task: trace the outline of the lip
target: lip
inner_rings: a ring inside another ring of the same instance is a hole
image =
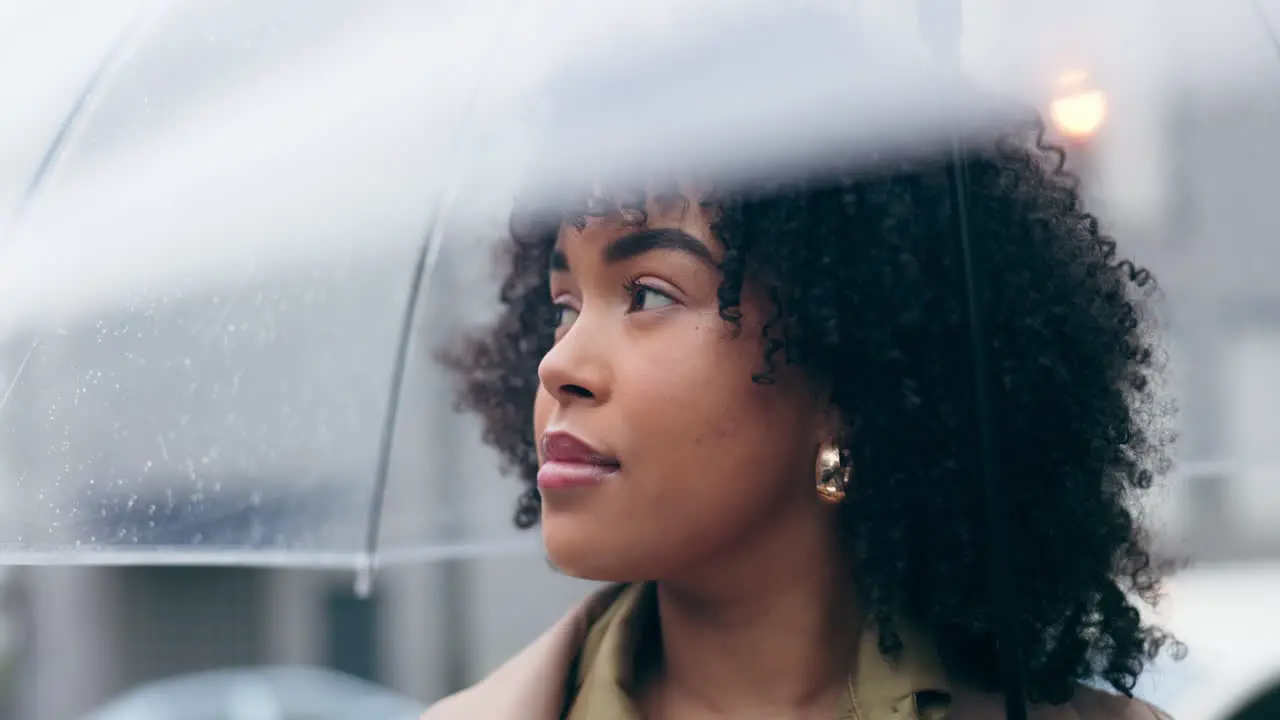
[[[538,471],[537,482],[539,490],[550,490],[594,486],[599,484],[608,476],[618,471],[620,464],[617,459],[598,450],[585,441],[567,432],[553,431],[544,434],[542,438],[543,462]]]

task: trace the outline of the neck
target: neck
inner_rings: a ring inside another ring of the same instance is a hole
[[[846,687],[862,626],[848,572],[839,551],[831,508],[822,508],[813,515],[769,533],[760,533],[726,559],[722,554],[689,581],[665,580],[658,583],[657,595],[662,644],[662,662],[658,683],[664,696],[698,716],[777,717],[803,715],[810,709],[828,718]]]

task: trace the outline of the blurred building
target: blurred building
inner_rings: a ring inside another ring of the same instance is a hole
[[[552,575],[540,559],[474,561],[463,567],[436,565],[387,572],[371,600],[354,597],[351,574],[214,568],[38,568],[25,573],[21,584],[32,605],[11,691],[16,691],[10,718],[70,719],[138,684],[187,672],[259,664],[293,664],[326,666],[379,682],[426,701],[475,680],[532,639],[585,591],[582,583]],[[459,612],[451,592],[465,599],[465,612]]]

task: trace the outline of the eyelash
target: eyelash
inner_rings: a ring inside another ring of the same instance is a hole
[[[667,293],[644,284],[633,278],[627,278],[624,284],[624,286],[631,298],[632,303],[628,311],[633,312],[639,311],[636,307],[636,299],[638,294],[643,291],[656,294],[674,303],[678,301]]]
[[[631,304],[628,309],[628,313],[642,310],[637,305],[636,300],[641,292],[653,293],[669,301],[673,304],[678,302],[674,297],[667,293],[640,282],[633,278],[627,278],[624,282],[623,286],[631,298]],[[563,324],[563,316],[566,311],[578,312],[571,307],[556,300],[553,304],[553,314],[552,323],[553,327],[558,327]]]

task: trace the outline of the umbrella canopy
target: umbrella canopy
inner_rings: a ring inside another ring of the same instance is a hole
[[[1265,5],[1242,2],[966,2],[958,36],[938,7],[891,2],[675,2],[313,2],[303,15],[281,0],[152,4],[92,3],[100,16],[81,22],[76,3],[23,5],[8,18],[10,36],[45,27],[58,42],[5,46],[15,60],[60,57],[59,42],[79,48],[40,89],[5,75],[0,90],[25,110],[4,123],[5,216],[0,238],[0,547],[7,563],[213,563],[360,566],[377,553],[382,562],[537,548],[507,528],[510,494],[474,438],[472,421],[455,416],[433,354],[457,329],[487,316],[493,297],[487,240],[500,234],[513,190],[521,183],[569,187],[589,174],[651,173],[653,146],[730,181],[846,151],[871,163],[895,153],[944,151],[954,134],[987,133],[1026,106],[1046,109],[1062,135],[1098,160],[1103,202],[1139,257],[1163,275],[1180,332],[1199,339],[1217,308],[1275,308],[1273,294],[1237,274],[1263,273],[1280,251],[1263,241],[1274,207],[1248,179],[1275,167],[1277,144],[1227,127],[1268,127],[1280,76]],[[1256,468],[1270,441],[1254,429],[1240,454],[1204,458]],[[1205,244],[1208,237],[1252,254],[1249,268],[1230,267]],[[1180,147],[1177,132],[1202,142]],[[1269,334],[1247,340],[1265,350]]]

